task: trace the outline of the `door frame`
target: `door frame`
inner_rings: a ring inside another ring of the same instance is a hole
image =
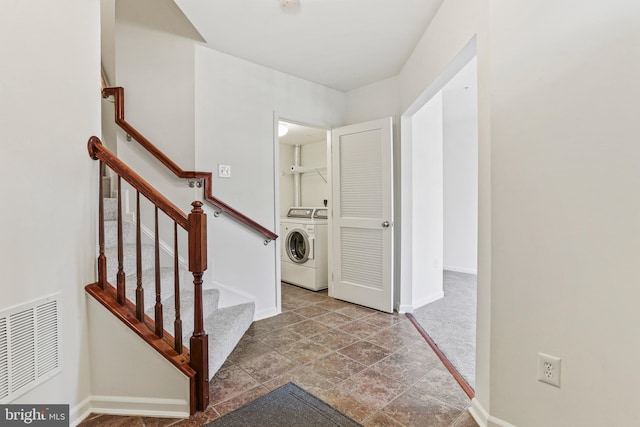
[[[331,155],[329,148],[332,125],[327,122],[321,122],[310,118],[298,117],[294,114],[285,113],[273,110],[273,164],[274,178],[273,183],[274,193],[274,203],[273,207],[274,217],[274,229],[277,230],[278,238],[274,241],[275,257],[275,280],[276,313],[282,313],[281,288],[281,256],[282,252],[281,245],[281,241],[284,236],[280,236],[280,220],[282,213],[280,210],[280,181],[281,177],[280,168],[280,150],[278,130],[278,122],[283,121],[303,126],[326,130],[327,134],[327,155]],[[328,183],[330,178],[330,162],[327,160],[327,177]],[[331,270],[329,268],[329,275]]]
[[[448,82],[477,55],[476,41],[474,37],[456,56],[446,68],[401,115],[400,119],[401,135],[400,139],[401,149],[400,159],[401,165],[399,172],[400,188],[400,213],[398,219],[401,225],[400,231],[399,264],[398,268],[400,277],[399,283],[400,297],[397,308],[399,313],[412,313],[416,307],[414,299],[414,286],[413,273],[414,269],[413,236],[413,230],[414,216],[412,194],[413,190],[413,161],[412,156],[413,150],[412,117],[441,91]],[[482,226],[479,220],[478,229]]]

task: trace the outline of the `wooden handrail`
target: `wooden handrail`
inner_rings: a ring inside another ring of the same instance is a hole
[[[187,231],[189,226],[187,215],[167,199],[113,154],[105,148],[98,137],[92,136],[87,143],[89,154],[92,159],[101,161],[129,183],[133,187],[158,207],[168,216]]]
[[[119,126],[161,163],[178,177],[185,179],[196,179],[204,181],[204,199],[219,209],[214,216],[223,213],[263,235],[266,239],[265,244],[269,244],[269,241],[277,239],[278,235],[233,208],[212,195],[212,172],[185,171],[181,168],[125,120],[124,105],[124,87],[107,87],[102,90],[102,94],[104,98],[110,96],[114,96],[115,119],[115,123]]]

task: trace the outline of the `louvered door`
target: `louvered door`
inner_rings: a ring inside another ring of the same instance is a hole
[[[332,130],[331,147],[332,204],[331,233],[332,278],[329,292],[333,297],[387,312],[393,312],[393,227],[392,180],[392,124],[391,117],[370,122],[358,124]]]

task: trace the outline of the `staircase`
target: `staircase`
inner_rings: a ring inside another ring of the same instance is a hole
[[[222,365],[252,322],[254,313],[254,302],[219,308],[219,290],[211,288],[202,290],[203,304],[204,329],[208,334],[209,375],[211,379]],[[117,283],[118,259],[117,255],[118,247],[117,216],[118,203],[116,198],[104,198],[104,209],[105,254],[107,259],[107,279],[109,283]],[[182,342],[188,342],[194,330],[194,303],[193,278],[186,268],[179,264],[180,299],[182,326]],[[135,224],[127,220],[123,220],[123,268],[125,272],[134,272],[126,275],[126,298],[131,301],[135,301],[136,285],[137,280],[136,265]],[[142,263],[142,286],[144,290],[144,313],[153,319],[155,303],[155,281],[156,273],[154,247],[153,243],[146,242],[141,245]],[[160,282],[163,319],[175,319],[175,296],[174,287],[175,271],[174,267],[160,266]]]
[[[219,308],[220,292],[216,289],[204,288],[203,276],[207,268],[207,216],[200,201],[193,201],[191,211],[187,213],[170,201],[103,146],[99,138],[94,136],[89,139],[87,146],[91,158],[100,162],[99,186],[97,282],[85,286],[86,291],[124,324],[186,376],[189,384],[189,407],[191,413],[205,410],[209,402],[209,382],[222,365],[252,322],[255,308],[253,302]],[[216,208],[213,218],[223,214],[252,230],[262,237],[265,246],[277,238],[276,234],[212,195],[212,172],[186,171],[181,168],[127,122],[124,117],[124,88],[103,88],[103,97],[114,96],[115,122],[150,155],[179,178],[188,180],[189,187],[203,187],[203,200]],[[135,222],[124,217],[122,206],[123,197],[122,180],[135,195]],[[169,247],[160,238],[173,230],[173,250],[161,251],[160,247]],[[181,261],[178,252],[186,234],[188,251],[185,262]],[[141,218],[155,225],[154,230],[143,237]],[[141,215],[141,199],[147,199],[144,211],[145,215]],[[109,197],[112,188],[117,188],[117,198]],[[170,230],[165,229],[167,219],[174,224]],[[163,215],[163,228],[159,229],[159,214]],[[155,212],[155,224],[149,215]],[[146,210],[147,206],[152,208],[152,213]],[[107,167],[113,173],[107,174]]]

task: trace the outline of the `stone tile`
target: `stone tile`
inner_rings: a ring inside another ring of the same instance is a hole
[[[209,406],[206,410],[202,412],[198,412],[191,417],[187,419],[180,420],[174,424],[170,424],[170,427],[197,427],[205,425],[216,419],[220,417],[220,415],[213,407]]]
[[[318,396],[323,392],[333,387],[333,384],[318,375],[310,368],[306,366],[303,366],[286,373],[262,385],[271,390],[275,390],[277,388],[290,382],[294,383],[312,394]]]
[[[451,405],[461,409],[465,409],[469,407],[471,403],[469,398],[448,370],[443,367],[436,367],[429,372],[424,377],[414,384],[414,388]]]
[[[311,318],[329,313],[329,311],[316,304],[300,308],[295,310],[295,313],[299,314],[308,318]]]
[[[413,388],[409,388],[406,392],[384,407],[382,411],[388,416],[407,427],[448,427],[459,416],[462,411],[458,408],[447,404],[439,400],[423,394],[423,392]]]
[[[349,306],[336,310],[336,312],[345,315],[354,319],[359,319],[371,315],[376,311],[365,307],[354,305],[349,305]]]
[[[358,320],[340,326],[338,329],[347,333],[355,336],[361,339],[363,339],[381,331],[380,327],[365,322],[360,320]]]
[[[142,417],[143,425],[146,427],[166,427],[174,425],[182,419],[170,418],[164,418],[146,417]]]
[[[245,336],[238,344],[227,359],[231,361],[235,364],[238,364],[246,359],[250,359],[262,354],[265,354],[273,350],[268,346],[256,338],[248,337]]]
[[[275,351],[271,351],[268,353],[264,354],[240,361],[238,365],[250,375],[261,383],[271,380],[296,367],[296,363]]]
[[[478,427],[478,425],[471,415],[468,411],[464,411],[454,422],[451,426],[452,427]]]
[[[353,396],[343,390],[335,388],[328,391],[324,392],[318,397],[326,403],[356,421],[361,422],[375,412],[376,409],[358,400]]]
[[[100,426],[125,427],[144,427],[144,422],[140,416],[122,416],[103,414],[102,415],[98,415],[91,418],[88,417],[79,424],[79,426],[86,427]]]
[[[352,335],[333,329],[324,333],[317,335],[313,337],[313,341],[314,341],[332,350],[337,350],[347,346],[356,342],[360,339]]]
[[[305,337],[292,331],[288,329],[280,329],[280,330],[264,335],[260,335],[259,339],[260,341],[273,349],[278,350],[281,352],[286,351],[293,344],[299,341]]]
[[[322,324],[331,328],[334,328],[349,322],[353,321],[353,319],[345,315],[335,312],[327,312],[329,313],[315,318],[313,319]]]
[[[348,307],[352,306],[352,304],[336,299],[328,297],[328,298],[323,301],[321,307],[331,311],[335,311]]]
[[[368,342],[370,342],[392,351],[396,351],[401,348],[414,343],[418,340],[423,338],[414,336],[407,334],[400,333],[392,328],[388,328],[366,338]]]
[[[357,397],[358,400],[376,409],[380,409],[407,389],[407,386],[399,382],[394,381],[383,375],[370,369],[367,369],[353,376],[337,387]]]
[[[210,403],[213,405],[220,403],[254,388],[260,385],[260,383],[239,367],[234,365],[228,368],[222,369],[218,371],[210,383]]]
[[[310,337],[328,331],[330,328],[319,323],[314,320],[307,320],[295,324],[288,327],[289,330],[298,334],[302,335],[306,337]]]
[[[325,302],[328,298],[328,297],[322,294],[318,293],[310,292],[308,292],[295,298],[299,299],[299,300],[315,304],[317,303],[321,303]]]
[[[305,317],[294,312],[285,312],[285,313],[265,319],[253,322],[250,328],[252,336],[257,337],[261,335],[268,334],[292,324],[300,322],[307,319]]]
[[[376,412],[368,418],[362,423],[364,427],[404,427],[404,426],[381,412]]]
[[[392,314],[379,312],[375,312],[368,316],[362,318],[362,320],[373,325],[381,327],[387,327],[395,324],[401,321],[405,316],[400,317],[397,313]]]
[[[379,361],[392,354],[392,352],[374,344],[364,341],[357,342],[338,351],[340,353],[349,357],[364,365],[371,365]]]
[[[315,340],[311,340],[305,339],[297,342],[288,347],[290,349],[283,353],[285,356],[299,364],[305,364],[317,359],[322,356],[331,352],[331,350],[315,342]]]
[[[302,301],[298,299],[293,298],[285,299],[283,298],[281,305],[282,311],[283,313],[297,310],[303,307],[313,305],[313,302]]]
[[[222,416],[235,410],[243,406],[248,403],[261,397],[269,392],[267,388],[263,386],[259,386],[242,394],[213,407],[214,410]]]
[[[405,354],[401,352],[397,352],[381,360],[370,368],[390,378],[408,385],[411,385],[426,375],[432,369],[440,365],[440,361],[435,357],[428,362],[409,354]]]
[[[332,353],[313,362],[310,366],[313,371],[335,385],[336,384],[341,382],[366,368],[367,367],[347,357],[337,353]]]

